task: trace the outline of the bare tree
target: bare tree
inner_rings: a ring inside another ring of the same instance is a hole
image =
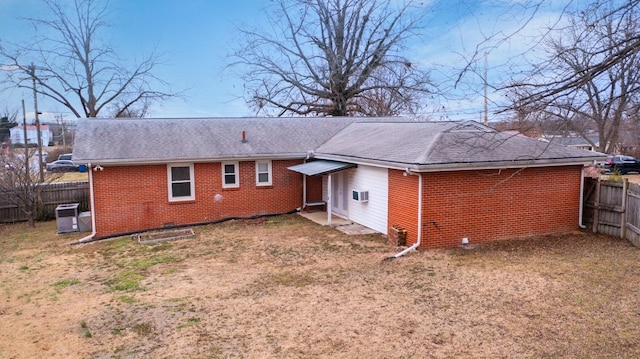
[[[415,34],[419,27],[419,19],[413,17],[411,3],[399,7],[398,2],[390,0],[279,0],[270,22],[272,31],[239,29],[246,41],[234,54],[232,64],[247,70],[242,76],[245,82],[247,101],[259,111],[280,115],[288,114],[345,116],[350,115],[390,115],[413,110],[420,103],[420,96],[429,93],[430,84],[428,75],[399,53],[407,39]]]
[[[39,157],[34,156],[35,152],[31,152],[26,146],[23,153],[0,153],[0,197],[3,201],[7,201],[21,210],[26,216],[29,226],[33,227],[38,216],[41,205],[41,194],[46,185],[51,182],[60,177],[60,174],[47,173],[44,181],[40,181],[39,164],[38,166]]]
[[[113,48],[105,42],[102,36],[107,27],[108,2],[99,0],[74,0],[71,7],[65,7],[66,2],[55,0],[43,0],[50,12],[51,19],[26,18],[38,31],[34,43],[27,46],[16,45],[13,51],[0,46],[0,55],[10,62],[11,67],[19,70],[9,72],[9,81],[13,86],[32,89],[31,81],[34,77],[37,84],[36,88],[39,93],[61,104],[78,117],[97,117],[107,107],[119,101],[118,108],[125,110],[140,102],[166,99],[174,94],[153,89],[156,86],[164,88],[168,85],[152,73],[158,62],[158,58],[154,53],[131,67],[125,66]]]
[[[621,125],[628,117],[633,108],[633,100],[640,92],[640,56],[632,44],[640,38],[640,25],[637,20],[640,13],[636,7],[620,7],[612,9],[597,3],[584,10],[571,15],[569,25],[562,30],[559,35],[551,39],[544,45],[549,56],[547,61],[540,63],[528,81],[514,84],[511,88],[520,96],[512,108],[534,106],[543,111],[547,117],[561,119],[567,127],[592,143],[586,132],[594,127],[599,135],[599,142],[590,144],[602,152],[610,153],[616,150],[619,139]]]
[[[146,100],[140,101],[134,104],[131,103],[125,100],[121,100],[113,104],[112,109],[112,113],[114,118],[144,118],[147,114],[151,105],[150,101]]]
[[[16,121],[18,110],[11,110],[7,107],[0,111],[0,143],[11,143],[10,134],[10,129],[18,125]]]

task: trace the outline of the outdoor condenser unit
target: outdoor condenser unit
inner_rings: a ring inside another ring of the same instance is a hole
[[[71,204],[64,204],[57,206],[56,211],[57,233],[59,234],[63,233],[78,232],[78,211],[79,203],[73,203]]]
[[[91,214],[90,210],[85,212],[80,212],[78,216],[78,231],[81,232],[87,232],[91,230]]]

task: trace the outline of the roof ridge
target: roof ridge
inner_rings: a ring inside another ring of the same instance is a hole
[[[444,131],[440,131],[435,138],[426,149],[425,151],[420,153],[418,157],[416,159],[416,163],[421,163],[420,160],[423,163],[426,162],[427,158],[429,158],[431,154],[434,150],[436,146],[436,145],[440,140],[442,137],[444,133]]]

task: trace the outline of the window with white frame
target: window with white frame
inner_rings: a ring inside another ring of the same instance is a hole
[[[239,187],[239,167],[238,162],[222,162],[222,188],[235,188]]]
[[[169,201],[176,201],[195,200],[194,170],[193,164],[175,164],[167,166],[168,176],[168,192]]]
[[[272,165],[271,161],[255,161],[256,169],[256,186],[268,186],[272,185]]]

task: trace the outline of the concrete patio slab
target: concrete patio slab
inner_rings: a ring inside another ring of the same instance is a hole
[[[346,234],[366,234],[379,233],[374,230],[338,216],[332,215],[331,222],[331,226],[342,232]],[[316,212],[299,212],[299,216],[300,215],[314,222],[324,226],[328,226],[328,216],[327,212],[318,211]]]

